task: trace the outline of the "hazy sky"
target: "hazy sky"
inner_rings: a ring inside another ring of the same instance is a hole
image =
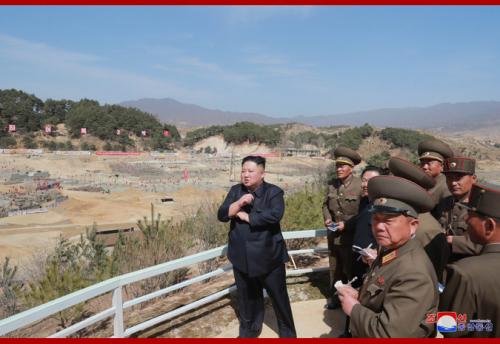
[[[479,100],[500,100],[500,7],[471,6],[455,7],[422,6],[376,7],[361,6],[243,7],[102,6],[94,7],[51,6],[44,7],[22,6],[0,6],[0,88],[18,88],[43,98],[96,99],[105,104],[147,97],[169,98],[210,108],[235,111],[253,111],[275,116],[320,115],[388,107],[433,105],[437,103]]]

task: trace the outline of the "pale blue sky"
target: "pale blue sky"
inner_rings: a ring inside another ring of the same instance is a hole
[[[500,7],[378,6],[227,7],[117,6],[79,7],[65,6],[1,6],[0,11],[0,88],[18,88],[43,98],[68,99],[93,98],[105,104],[147,97],[160,98],[170,97],[180,101],[223,110],[258,112],[275,116],[322,115],[386,107],[427,106],[443,102],[456,102],[478,100],[500,100]]]

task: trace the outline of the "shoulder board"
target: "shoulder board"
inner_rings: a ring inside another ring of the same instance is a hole
[[[398,251],[397,249],[391,252],[386,255],[385,254],[382,258],[381,264],[384,265],[388,263],[397,258],[397,251]]]

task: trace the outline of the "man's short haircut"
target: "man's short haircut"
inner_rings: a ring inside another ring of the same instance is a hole
[[[380,175],[384,175],[383,170],[377,166],[369,165],[365,167],[361,174],[361,178],[366,172],[370,172],[371,171],[376,172]]]
[[[261,165],[265,170],[266,160],[264,157],[258,156],[246,156],[242,161],[242,166],[245,162],[249,161],[253,162],[258,165]]]

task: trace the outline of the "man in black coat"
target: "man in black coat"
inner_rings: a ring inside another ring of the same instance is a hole
[[[278,323],[279,337],[297,337],[286,287],[286,278],[285,263],[288,259],[288,254],[281,232],[280,221],[284,213],[284,205],[283,190],[276,186],[265,182],[265,158],[254,156],[247,156],[242,160],[241,183],[232,187],[218,211],[218,219],[223,222],[231,221],[230,225],[228,249],[228,257],[233,266],[234,276],[239,296],[238,300],[240,325],[239,332],[239,337],[256,337],[261,333],[264,316],[264,310],[263,287],[271,298]]]
[[[373,235],[371,221],[372,213],[369,211],[371,204],[368,197],[368,181],[372,178],[383,174],[383,171],[377,167],[369,165],[363,171],[361,175],[361,181],[362,197],[360,201],[358,214],[352,219],[355,223],[355,231],[353,237],[353,244],[358,247],[365,248],[370,247],[376,257],[378,245]],[[353,254],[352,266],[353,276],[357,276],[357,280],[353,284],[354,287],[358,287],[362,285],[363,277],[369,269],[369,265],[362,260],[359,253]]]

